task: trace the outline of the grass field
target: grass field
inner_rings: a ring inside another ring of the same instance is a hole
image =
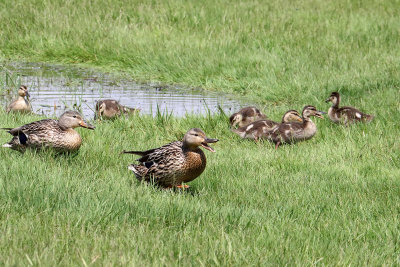
[[[244,1],[233,3],[229,1],[174,1],[158,3],[154,1],[6,1],[0,2],[0,59],[76,63],[124,73],[136,79],[177,83],[248,96],[271,108],[265,112],[273,119],[279,120],[283,112],[291,107],[300,110],[309,103],[325,111],[330,105],[323,103],[331,91],[340,90],[344,104],[356,106],[375,115],[376,119],[371,124],[342,127],[317,118],[318,133],[312,140],[294,145],[283,146],[277,150],[268,142],[255,143],[241,140],[229,130],[227,118],[224,114],[205,117],[189,116],[185,118],[139,116],[96,124],[96,131],[78,129],[84,141],[79,153],[72,157],[29,151],[24,154],[0,148],[0,265],[7,265],[226,265],[398,265],[400,261],[400,141],[398,137],[400,114],[400,46],[398,1],[302,1]],[[134,156],[118,154],[124,149],[149,149],[180,138],[191,127],[201,127],[209,136],[221,139],[214,146],[216,153],[206,152],[208,165],[204,173],[192,183],[189,192],[163,191],[138,183],[126,167],[135,160]],[[7,115],[2,108],[0,112],[0,127],[17,126],[43,117]],[[0,144],[7,142],[11,136],[5,132],[0,132]]]

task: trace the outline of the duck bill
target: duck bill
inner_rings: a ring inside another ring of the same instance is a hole
[[[301,117],[297,117],[296,116],[295,121],[299,122],[303,122],[303,121]]]
[[[26,97],[29,98],[30,96],[29,92],[27,90],[26,95]]]
[[[80,121],[79,124],[81,127],[93,130],[96,128],[94,126],[87,123],[83,121]]]
[[[329,103],[331,101],[329,97],[328,99],[325,100],[326,103]]]
[[[320,111],[318,111],[315,116],[321,119],[324,119],[323,114],[326,114],[326,112]]]
[[[201,146],[206,149],[212,152],[216,152],[215,151],[212,147],[207,144],[210,143],[215,143],[219,141],[218,139],[205,138],[205,141],[201,143]]]

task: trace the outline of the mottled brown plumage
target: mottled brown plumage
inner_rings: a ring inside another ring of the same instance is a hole
[[[145,151],[124,151],[123,153],[135,154],[142,157],[137,160],[140,164],[132,164],[127,168],[133,171],[137,179],[141,181],[151,182],[162,187],[171,187],[180,185],[191,181],[198,177],[204,170],[206,166],[206,158],[204,152],[199,148],[200,146],[212,152],[215,152],[207,143],[216,143],[219,139],[213,139],[207,138],[204,132],[197,128],[193,128],[186,133],[182,141],[176,141],[165,145],[161,147]]]
[[[25,85],[21,85],[19,89],[18,88],[18,93],[19,97],[10,104],[8,106],[6,110],[6,112],[30,112],[31,110],[31,106],[29,102],[25,97],[29,97],[29,93],[27,88]]]
[[[122,115],[123,114],[132,114],[140,111],[140,109],[131,108],[121,105],[118,101],[110,99],[105,99],[107,100],[101,100],[97,101],[95,108],[95,119],[97,118],[112,119]]]
[[[313,137],[317,130],[316,125],[311,121],[310,117],[313,116],[323,119],[323,112],[317,111],[315,107],[310,105],[304,107],[302,112],[303,122],[289,122],[280,124],[278,128],[271,133],[271,140],[276,144],[276,148],[282,143],[293,143],[299,141],[307,140]]]
[[[2,146],[23,152],[27,148],[39,149],[45,147],[50,147],[60,152],[73,151],[77,150],[81,147],[82,140],[79,134],[73,128],[80,127],[94,129],[94,127],[84,122],[80,114],[75,111],[68,111],[61,115],[60,120],[46,119],[30,123],[17,128],[10,129],[6,129],[13,137],[10,141]]]
[[[230,116],[229,120],[232,127],[236,127],[237,124],[239,127],[243,127],[255,121],[263,119],[267,119],[266,115],[263,114],[260,110],[255,107],[245,107]]]
[[[328,109],[328,115],[331,120],[336,123],[342,123],[346,125],[351,124],[357,122],[369,122],[373,120],[374,116],[362,112],[356,108],[347,106],[343,107],[339,107],[340,101],[341,100],[339,92],[332,92],[330,96],[325,102],[332,102],[332,106]]]
[[[256,141],[260,139],[270,139],[273,131],[277,129],[282,122],[283,123],[288,122],[292,122],[296,121],[298,122],[302,122],[302,118],[300,114],[295,110],[289,110],[283,115],[281,123],[279,123],[271,120],[258,120],[238,129],[232,129],[232,131],[240,136],[240,137],[245,138],[252,139]]]

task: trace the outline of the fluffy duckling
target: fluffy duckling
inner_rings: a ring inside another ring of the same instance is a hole
[[[50,147],[60,152],[76,151],[81,147],[82,140],[78,132],[73,129],[77,127],[82,127],[90,129],[94,129],[95,127],[86,123],[78,112],[74,111],[67,111],[60,116],[59,120],[50,119],[46,119],[29,123],[17,128],[2,128],[8,131],[13,137],[9,142],[3,145],[3,147],[7,147],[22,152],[29,148],[39,149],[45,147]]]
[[[183,141],[176,141],[165,145],[161,147],[144,151],[123,151],[123,153],[135,154],[142,157],[136,160],[140,163],[128,166],[128,169],[133,171],[136,177],[140,181],[152,182],[155,184],[165,188],[177,187],[181,188],[183,183],[190,182],[199,176],[204,170],[206,166],[206,158],[204,153],[199,147],[215,152],[216,151],[207,144],[216,142],[219,140],[208,138],[202,130],[197,128],[192,128],[184,136]]]
[[[29,102],[25,97],[29,97],[30,96],[27,88],[25,85],[21,85],[19,89],[18,90],[18,95],[19,95],[18,99],[13,101],[7,108],[6,111],[7,113],[12,111],[13,112],[30,112],[31,110],[31,106]]]
[[[288,122],[280,124],[278,128],[271,134],[271,139],[276,145],[276,149],[282,143],[293,143],[299,141],[307,140],[313,137],[317,130],[316,125],[311,121],[310,117],[313,116],[323,119],[322,115],[325,112],[319,111],[313,106],[309,105],[303,108],[302,114],[303,122]]]
[[[246,138],[251,139],[257,141],[261,138],[269,138],[272,132],[279,127],[280,123],[270,120],[258,120],[246,126],[242,127],[238,129],[232,129],[233,132],[237,134],[242,138]],[[302,118],[298,111],[294,110],[289,110],[283,115],[281,123],[292,122],[302,122]]]
[[[374,116],[372,115],[366,114],[357,109],[356,108],[347,106],[339,108],[340,100],[340,94],[337,92],[332,92],[330,96],[326,101],[328,104],[328,102],[332,102],[332,106],[330,107],[328,111],[328,115],[331,120],[332,121],[336,123],[342,123],[346,125],[357,122],[369,122],[373,120]]]
[[[105,99],[107,100],[103,100],[97,101],[95,108],[95,119],[97,118],[112,119],[117,117],[121,115],[122,114],[132,114],[140,111],[140,109],[131,108],[121,105],[118,101],[110,99]]]
[[[268,118],[261,111],[255,107],[245,107],[230,116],[229,120],[232,127],[236,127],[237,124],[240,128],[241,127],[245,126],[255,121]]]

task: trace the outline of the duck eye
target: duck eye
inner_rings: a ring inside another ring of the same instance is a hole
[[[197,134],[195,134],[195,136],[200,136]]]
[[[74,115],[73,118],[76,118],[78,116]]]

